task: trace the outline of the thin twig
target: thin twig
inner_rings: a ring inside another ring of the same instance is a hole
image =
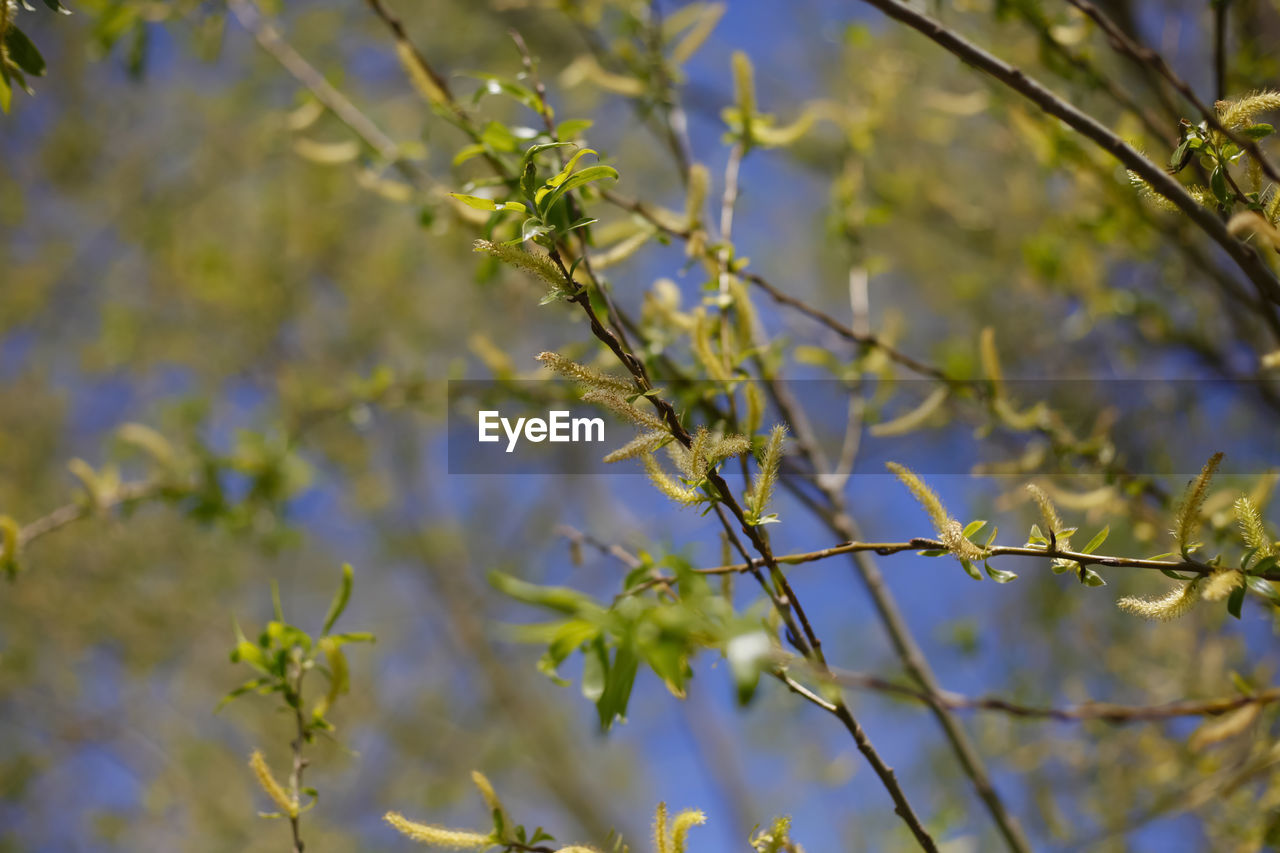
[[[1230,234],[1223,222],[1196,201],[1179,182],[1095,119],[1053,93],[1035,79],[974,44],[935,20],[918,12],[900,0],[861,0],[924,35],[966,63],[1020,94],[1049,114],[1061,120],[1111,154],[1127,168],[1143,178],[1155,191],[1169,200],[1228,253],[1259,291],[1269,299],[1280,303],[1280,283],[1255,250]],[[1083,10],[1086,0],[1069,0]]]
[[[1215,80],[1215,100],[1222,100],[1226,97],[1227,87],[1227,61],[1226,48],[1229,0],[1213,0],[1212,5],[1214,16],[1214,58]]]
[[[302,700],[302,684],[306,671],[295,661],[291,664],[292,674],[292,694],[296,733],[291,743],[292,757],[292,765],[289,779],[290,793],[293,803],[300,803],[303,783],[303,773],[308,763],[304,755],[304,747],[310,738],[310,731],[303,711]],[[296,811],[289,815],[293,841],[293,853],[304,853],[304,843],[301,836],[301,815]]]
[[[1225,127],[1221,122],[1216,110],[1205,104],[1195,93],[1193,88],[1172,69],[1161,54],[1130,36],[1090,0],[1067,0],[1104,30],[1114,50],[1135,62],[1153,69],[1196,108],[1209,127],[1225,136],[1255,159],[1265,174],[1272,180],[1280,184],[1280,174],[1265,156],[1256,142]],[[1225,60],[1224,47],[1219,45],[1215,62],[1218,99],[1225,97]],[[1217,40],[1224,39],[1225,16],[1227,0],[1214,0],[1215,16],[1222,15]]]
[[[603,541],[588,533],[579,530],[571,526],[562,524],[556,528],[556,533],[566,539],[576,547],[587,545],[602,554],[617,560],[630,569],[639,568],[642,564],[639,558],[621,546]]]
[[[1146,559],[1115,556],[1036,546],[995,546],[984,549],[987,557],[1016,556],[1069,561],[1082,566],[1094,565],[1109,568],[1130,568],[1182,572],[1202,576],[1225,570],[1229,567],[1214,566],[1192,560]],[[946,544],[931,537],[919,537],[903,542],[874,542],[850,541],[824,549],[774,556],[779,565],[795,565],[819,561],[840,555],[865,552],[886,556],[912,551],[929,550],[946,550]],[[757,559],[750,567],[745,563],[732,564],[696,569],[701,574],[714,575],[746,572],[761,565]],[[1269,580],[1280,581],[1280,569],[1273,569],[1249,576]]]
[[[241,25],[252,34],[261,47],[274,58],[324,106],[376,152],[380,157],[419,187],[435,188],[435,182],[429,175],[404,158],[397,143],[337,89],[287,42],[273,25],[265,19],[250,0],[227,0],[228,7]]]
[[[845,687],[893,694],[928,704],[939,702],[954,711],[986,711],[997,712],[1020,718],[1073,722],[1093,720],[1119,724],[1132,722],[1155,721],[1186,717],[1217,716],[1250,705],[1266,705],[1280,702],[1280,688],[1270,688],[1256,693],[1206,700],[1187,700],[1154,705],[1126,705],[1102,702],[1090,702],[1061,708],[1028,705],[997,696],[970,697],[948,691],[932,694],[913,686],[879,676],[836,669],[831,671],[836,682]]]

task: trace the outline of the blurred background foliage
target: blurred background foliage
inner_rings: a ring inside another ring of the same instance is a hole
[[[288,618],[315,629],[340,562],[357,566],[350,622],[377,634],[378,644],[351,649],[353,691],[333,716],[337,739],[318,741],[308,775],[321,800],[307,816],[309,850],[391,849],[408,844],[378,819],[387,808],[483,826],[467,774],[481,768],[526,819],[599,844],[615,826],[640,850],[654,801],[707,810],[695,850],[741,850],[750,827],[787,812],[809,851],[907,849],[881,789],[835,725],[773,684],[740,711],[724,667],[704,658],[683,701],[643,674],[625,725],[597,736],[591,705],[536,673],[537,650],[511,643],[500,624],[529,618],[486,586],[488,569],[613,595],[623,570],[589,549],[577,563],[556,528],[563,522],[632,548],[719,562],[719,546],[701,518],[666,505],[637,478],[451,478],[442,437],[446,378],[535,375],[534,354],[586,339],[583,323],[537,301],[527,281],[478,265],[467,228],[441,193],[411,186],[323,111],[219,2],[82,0],[65,17],[40,7],[14,13],[49,65],[0,122],[0,510],[26,524],[81,491],[67,460],[144,479],[156,463],[117,434],[124,423],[145,423],[168,439],[184,485],[162,501],[96,513],[25,548],[19,573],[0,592],[0,846],[14,850],[283,850],[285,828],[262,820],[244,760],[254,746],[283,767],[289,727],[266,703],[215,704],[238,680],[227,660],[231,614],[257,626],[270,617],[269,581],[278,580]],[[791,147],[748,157],[734,242],[756,272],[844,318],[850,268],[870,273],[870,326],[955,376],[981,376],[979,330],[994,326],[1005,373],[1021,378],[1258,379],[1258,357],[1276,347],[1226,259],[1184,221],[1143,204],[1109,156],[918,37],[853,3],[806,0],[781,6],[734,1],[679,74],[694,157],[721,175],[733,50],[753,56],[761,106],[785,125],[810,108],[816,126]],[[946,687],[1054,705],[1093,699],[1147,704],[1271,685],[1275,672],[1270,616],[1251,605],[1239,623],[1208,607],[1177,623],[1152,627],[1114,609],[1120,592],[1160,592],[1161,579],[1116,573],[1100,591],[1027,564],[1018,583],[976,586],[948,563],[903,555],[882,561],[891,586]],[[1272,710],[1242,732],[1211,745],[1187,741],[1197,722],[1055,724],[984,714],[965,718],[1038,849],[1258,850],[1280,811]],[[521,63],[507,30],[517,28],[541,63],[559,118],[592,118],[588,140],[622,171],[619,192],[680,211],[684,194],[660,128],[663,104],[646,94],[648,3],[497,1],[394,4],[415,43],[460,93],[480,85],[468,72],[516,75]],[[1035,0],[929,2],[929,11],[1064,94],[1163,162],[1176,144],[1182,110],[1067,4]],[[452,161],[467,139],[429,112],[404,77],[386,32],[362,2],[260,3],[290,44],[391,136],[436,186],[457,190],[480,169]],[[880,695],[854,694],[853,707],[951,850],[991,850],[994,834],[924,710]],[[899,670],[861,588],[848,570],[828,562],[793,572],[837,665],[887,673]],[[1201,92],[1213,88],[1208,5],[1180,0],[1119,0],[1107,11],[1166,54]],[[1095,527],[1111,522],[1110,551],[1138,555],[1166,550],[1159,502],[1115,488],[1081,461],[1063,510]],[[1270,1],[1231,0],[1229,93],[1276,81],[1279,19]],[[788,372],[821,377],[854,357],[847,343],[757,297]],[[702,279],[678,246],[656,246],[609,272],[618,301],[638,316],[657,278],[673,278],[687,305],[698,304]],[[890,541],[928,533],[918,509],[887,478],[854,476],[847,494],[869,536]],[[1034,518],[1009,479],[942,478],[934,485],[965,518],[1003,516],[1019,531]],[[830,535],[784,499],[773,534],[778,552],[831,545]],[[1274,434],[1277,396],[1264,379],[1255,388],[1259,442]],[[491,95],[480,108],[516,125],[534,120],[520,105]],[[665,3],[664,15],[711,19],[706,7]],[[1227,481],[1237,490],[1258,488],[1255,470]],[[602,225],[626,233],[628,217],[611,211]],[[1036,438],[1019,437],[1006,455],[1015,460]]]

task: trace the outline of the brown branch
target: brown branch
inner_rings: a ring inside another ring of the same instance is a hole
[[[296,734],[291,742],[292,758],[292,765],[289,779],[290,793],[293,803],[300,804],[303,781],[303,774],[308,762],[303,753],[304,746],[310,739],[310,730],[304,714],[302,703],[302,684],[306,671],[295,661],[290,665],[293,672],[292,695]],[[301,814],[296,812],[289,815],[293,844],[293,853],[304,853],[304,843],[301,837]]]
[[[1255,141],[1227,129],[1221,122],[1216,111],[1201,101],[1189,84],[1172,69],[1162,55],[1132,38],[1090,0],[1067,0],[1104,30],[1114,50],[1141,65],[1151,68],[1192,104],[1211,128],[1229,139],[1255,159],[1266,175],[1280,184],[1280,174],[1265,156]],[[1225,84],[1225,56],[1220,52],[1224,49],[1219,42],[1216,60],[1216,83],[1220,100],[1224,95],[1222,88]],[[1226,37],[1221,30],[1225,26],[1226,0],[1218,0],[1214,3],[1219,26],[1218,41]]]
[[[201,485],[194,480],[160,476],[120,484],[108,493],[89,496],[83,499],[71,501],[20,527],[16,541],[15,554],[19,555],[32,542],[83,519],[102,514],[118,508],[161,498],[178,498],[195,493]],[[403,399],[419,387],[416,380],[403,383],[394,383],[371,397],[350,400],[345,403],[330,404],[301,412],[287,431],[286,441],[292,447],[309,432],[329,419],[343,415],[357,405]]]
[[[629,569],[635,569],[642,565],[640,559],[630,552],[618,545],[605,542],[588,533],[579,530],[571,526],[562,524],[556,528],[556,533],[566,539],[575,547],[580,548],[584,545],[591,547],[604,555],[617,560]]]
[[[1260,292],[1273,301],[1280,302],[1280,283],[1254,249],[1233,237],[1220,219],[1193,199],[1179,182],[1095,119],[1053,93],[1035,79],[967,40],[933,19],[916,11],[899,0],[862,0],[893,18],[916,30],[966,63],[1028,99],[1046,113],[1059,119],[1112,155],[1127,168],[1144,179],[1154,190],[1169,200],[1228,253]],[[1070,0],[1074,3],[1082,3],[1088,0]]]
[[[435,189],[434,182],[428,174],[415,166],[404,158],[397,143],[335,87],[285,40],[274,26],[264,18],[251,0],[227,0],[229,9],[241,25],[252,34],[260,46],[275,59],[327,109],[361,139],[405,177],[420,187]]]
[[[32,542],[86,517],[124,505],[154,498],[174,487],[172,483],[160,480],[145,480],[122,484],[107,495],[100,496],[96,503],[88,500],[68,503],[27,524],[20,529],[17,539],[17,549],[18,553]]]
[[[1227,33],[1229,0],[1215,0],[1211,3],[1214,13],[1214,64],[1215,100],[1221,100],[1226,97],[1228,68],[1227,61]]]
[[[996,546],[986,549],[987,557],[1016,556],[1066,560],[1085,566],[1095,565],[1110,568],[1134,568],[1151,570],[1184,572],[1201,576],[1212,574],[1226,568],[1189,560],[1142,559],[1079,552],[1066,549],[1050,549],[1034,546]],[[946,550],[946,544],[930,537],[918,537],[905,542],[872,542],[850,541],[824,549],[776,556],[775,561],[781,565],[795,565],[818,561],[845,554],[868,552],[883,556],[918,550]],[[714,575],[746,572],[758,566],[757,560],[752,566],[742,563],[696,569],[700,574]],[[1280,581],[1280,568],[1249,576],[1270,580]]]
[[[970,697],[948,691],[931,694],[918,688],[876,675],[838,670],[832,671],[836,683],[849,688],[870,690],[904,697],[928,704],[939,703],[954,711],[987,711],[1004,713],[1013,717],[1068,722],[1095,720],[1116,724],[1165,720],[1183,717],[1217,716],[1250,705],[1266,705],[1280,702],[1280,688],[1273,687],[1258,693],[1206,700],[1187,700],[1155,705],[1125,705],[1103,702],[1090,702],[1062,708],[1028,705],[997,696]]]

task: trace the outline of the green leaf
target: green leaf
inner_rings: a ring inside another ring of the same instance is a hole
[[[599,702],[604,693],[604,688],[609,684],[609,649],[604,647],[604,638],[596,637],[594,642],[590,644],[582,661],[582,694],[590,702]]]
[[[25,73],[36,77],[43,76],[46,70],[45,60],[32,42],[17,26],[10,24],[4,36],[5,47],[10,60]]]
[[[495,75],[483,73],[470,73],[469,76],[482,80],[485,85],[480,87],[473,95],[472,102],[476,103],[486,95],[506,94],[532,110],[539,111],[541,106],[539,98],[533,91],[518,83]]]
[[[342,566],[342,578],[338,589],[331,603],[323,624],[321,636],[328,635],[333,625],[342,614],[348,603],[351,595],[353,583],[353,569],[349,563]]]
[[[1098,587],[1105,586],[1106,582],[1096,571],[1087,568],[1083,568],[1080,573],[1079,577],[1082,584],[1091,587]]]
[[[559,186],[565,182],[573,172],[579,160],[584,156],[590,154],[595,156],[598,152],[590,148],[582,148],[573,155],[565,164],[559,173],[547,180],[546,185],[547,189],[553,189]]]
[[[580,228],[586,227],[599,221],[597,218],[583,217],[568,225],[564,230],[564,233],[568,233]]]
[[[574,143],[565,141],[552,142],[535,144],[526,149],[522,157],[520,168],[523,173],[532,162],[535,156],[544,151],[561,147],[569,147],[574,146]]]
[[[1218,164],[1213,170],[1210,177],[1210,187],[1216,199],[1224,206],[1230,205],[1232,200],[1232,195],[1228,187],[1224,165]]]
[[[496,121],[490,121],[480,133],[480,141],[489,148],[498,152],[513,153],[518,149],[518,139],[506,126]]]
[[[961,558],[960,562],[965,571],[972,579],[980,581],[982,580],[982,575],[973,565],[971,561],[967,559]]]
[[[536,218],[531,217],[522,222],[521,237],[519,241],[513,241],[522,243],[539,237],[554,231],[552,227],[544,224]]]
[[[1271,581],[1261,578],[1252,577],[1248,579],[1248,586],[1251,591],[1269,601],[1272,605],[1280,607],[1280,592]]]
[[[10,109],[12,98],[12,88],[7,70],[4,67],[4,63],[0,63],[0,112],[7,114]]]
[[[1081,553],[1091,554],[1106,541],[1109,535],[1109,524],[1093,537],[1085,547],[1081,549]]]
[[[477,156],[482,155],[486,150],[484,145],[479,143],[474,143],[463,147],[456,153],[452,161],[452,166],[458,166]]]
[[[1011,582],[1019,576],[1013,572],[992,568],[988,562],[984,561],[984,567],[988,576],[996,582],[1001,584]]]
[[[1273,555],[1264,558],[1260,560],[1250,569],[1250,573],[1257,574],[1262,574],[1273,570],[1277,567],[1277,563],[1280,562],[1280,557]]]
[[[492,586],[500,592],[519,601],[543,607],[570,615],[578,615],[586,613],[598,613],[603,609],[587,595],[575,589],[565,587],[539,586],[495,570],[489,573],[489,580]]]
[[[963,535],[965,538],[969,538],[987,525],[987,520],[974,520],[967,524],[963,530]]]
[[[556,137],[562,140],[571,140],[580,137],[584,132],[592,127],[594,123],[591,119],[569,119],[562,122],[556,126],[555,133]]]
[[[451,196],[476,209],[491,211],[502,211],[527,212],[526,206],[519,202],[500,202],[485,197],[456,193],[450,193]]]
[[[1243,128],[1241,132],[1245,137],[1255,140],[1259,140],[1268,136],[1274,133],[1274,127],[1268,123],[1258,123]]]
[[[215,709],[215,713],[219,712],[223,707],[246,693],[256,690],[272,683],[272,680],[264,677],[250,680],[245,682],[238,687],[227,693],[219,702]]]
[[[1232,590],[1227,600],[1227,609],[1228,613],[1237,619],[1241,618],[1242,607],[1246,591],[1245,585],[1239,585]]]
[[[625,716],[631,692],[638,669],[638,660],[633,650],[626,646],[620,646],[617,651],[607,676],[607,683],[603,693],[596,704],[601,726],[606,731],[610,729],[615,719]]]
[[[575,173],[545,195],[538,206],[545,214],[563,195],[575,189],[593,182],[607,178],[615,180],[619,177],[617,170],[610,166],[596,165],[587,168]]]

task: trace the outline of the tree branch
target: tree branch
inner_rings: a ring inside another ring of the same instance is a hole
[[[1165,571],[1177,571],[1203,576],[1231,568],[1210,565],[1191,560],[1144,559],[1086,553],[1064,549],[1049,549],[1033,546],[996,546],[985,549],[988,557],[1015,556],[1066,560],[1085,566],[1095,565],[1110,568],[1132,568]],[[883,556],[918,550],[946,550],[945,544],[931,537],[919,537],[903,542],[868,542],[852,541],[824,549],[775,556],[776,563],[783,565],[794,565],[818,561],[845,554],[868,552]],[[740,563],[697,569],[700,574],[714,575],[746,572],[757,566]],[[1280,581],[1280,568],[1249,576],[1270,580]]]
[[[933,19],[916,11],[899,0],[861,0],[927,37],[966,63],[1027,98],[1048,114],[1061,120],[1119,160],[1124,166],[1141,177],[1158,193],[1168,199],[1226,251],[1260,292],[1273,301],[1280,302],[1280,282],[1254,250],[1231,235],[1222,221],[1192,198],[1179,182],[1095,119],[1064,100],[1017,68],[999,59]],[[1088,0],[1069,0],[1074,3],[1084,3]]]
[[[970,697],[946,691],[932,694],[915,687],[874,675],[836,669],[832,671],[836,682],[842,686],[891,694],[929,704],[940,703],[952,711],[986,711],[1003,713],[1018,718],[1073,722],[1096,720],[1115,724],[1165,720],[1184,717],[1218,716],[1250,705],[1266,705],[1280,702],[1280,688],[1274,687],[1252,694],[1206,700],[1189,700],[1153,705],[1125,705],[1102,702],[1091,702],[1060,708],[1027,705],[997,696]]]

